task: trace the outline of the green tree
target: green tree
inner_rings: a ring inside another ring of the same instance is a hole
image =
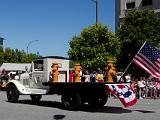
[[[31,54],[27,54],[22,50],[14,49],[16,50],[9,48],[5,48],[4,54],[3,52],[2,55],[4,56],[0,56],[1,59],[2,58],[0,62],[2,61],[3,64],[3,62],[10,63],[31,63],[32,60],[38,57],[37,56],[36,54],[32,54],[31,52]],[[1,49],[0,51],[0,55],[1,55]]]
[[[135,55],[142,45],[146,40],[155,46],[156,46],[160,45],[160,21],[157,17],[157,16],[153,11],[145,10],[134,9],[134,10],[129,11],[126,17],[125,18],[123,23],[117,33],[119,37],[122,42],[121,54],[120,54],[118,63],[119,67],[124,69],[134,57]]]
[[[8,48],[5,48],[4,55],[4,62],[9,63],[11,63],[13,58],[12,57],[12,49]]]
[[[24,57],[22,53],[23,52],[17,49],[14,50],[15,54],[15,62],[19,63],[17,62],[22,63],[22,58]]]
[[[117,58],[116,60],[117,55],[119,55],[120,51],[120,45],[121,45],[119,40],[118,37],[116,37],[114,33],[110,32],[107,27],[108,26],[104,26],[101,24],[96,24],[98,25],[93,25],[86,28],[82,30],[82,31],[79,36],[74,36],[70,42],[69,41],[70,48],[68,52],[69,58],[75,62],[80,63],[84,69],[92,69],[96,70],[98,68],[104,69],[106,66],[106,61],[108,60],[112,60],[116,62]]]
[[[26,55],[24,62],[29,63],[34,59],[38,57],[37,56],[36,54],[29,53],[31,54]]]

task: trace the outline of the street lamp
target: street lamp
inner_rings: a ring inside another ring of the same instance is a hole
[[[28,53],[28,49],[31,43],[40,41],[38,40],[33,40],[29,42],[27,46],[27,55]]]
[[[98,0],[90,0],[96,4],[96,24],[98,24]]]

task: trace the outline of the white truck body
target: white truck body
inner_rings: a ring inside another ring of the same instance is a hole
[[[53,63],[58,63],[58,73],[59,71],[58,78],[58,82],[68,82],[69,78],[69,59],[62,57],[54,56],[50,56],[48,57],[39,58],[37,59],[32,61],[31,68],[27,68],[28,70],[24,73],[20,75],[19,74],[18,80],[15,76],[16,79],[14,80],[10,80],[8,84],[9,84],[13,83],[17,88],[21,95],[22,94],[47,94],[49,87],[42,84],[44,82],[50,82],[50,77],[51,67]]]

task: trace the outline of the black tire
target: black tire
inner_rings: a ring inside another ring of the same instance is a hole
[[[62,94],[61,100],[65,108],[71,110],[75,110],[79,109],[82,103],[81,99],[81,95],[80,97],[79,93],[74,92],[68,93],[70,92],[64,92],[66,93]]]
[[[36,103],[40,101],[42,97],[42,95],[30,95],[32,102]]]
[[[16,103],[18,101],[19,97],[19,92],[15,85],[10,84],[9,86],[8,84],[7,91],[7,96],[8,102]]]
[[[91,98],[88,103],[90,103],[88,104],[92,107],[103,107],[106,103],[108,99],[108,95],[106,94],[98,94],[100,95],[96,95],[92,97]]]

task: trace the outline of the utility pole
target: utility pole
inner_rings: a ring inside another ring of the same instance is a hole
[[[98,24],[98,0],[96,0],[96,24]]]
[[[92,0],[96,5],[96,24],[98,24],[98,0]]]

